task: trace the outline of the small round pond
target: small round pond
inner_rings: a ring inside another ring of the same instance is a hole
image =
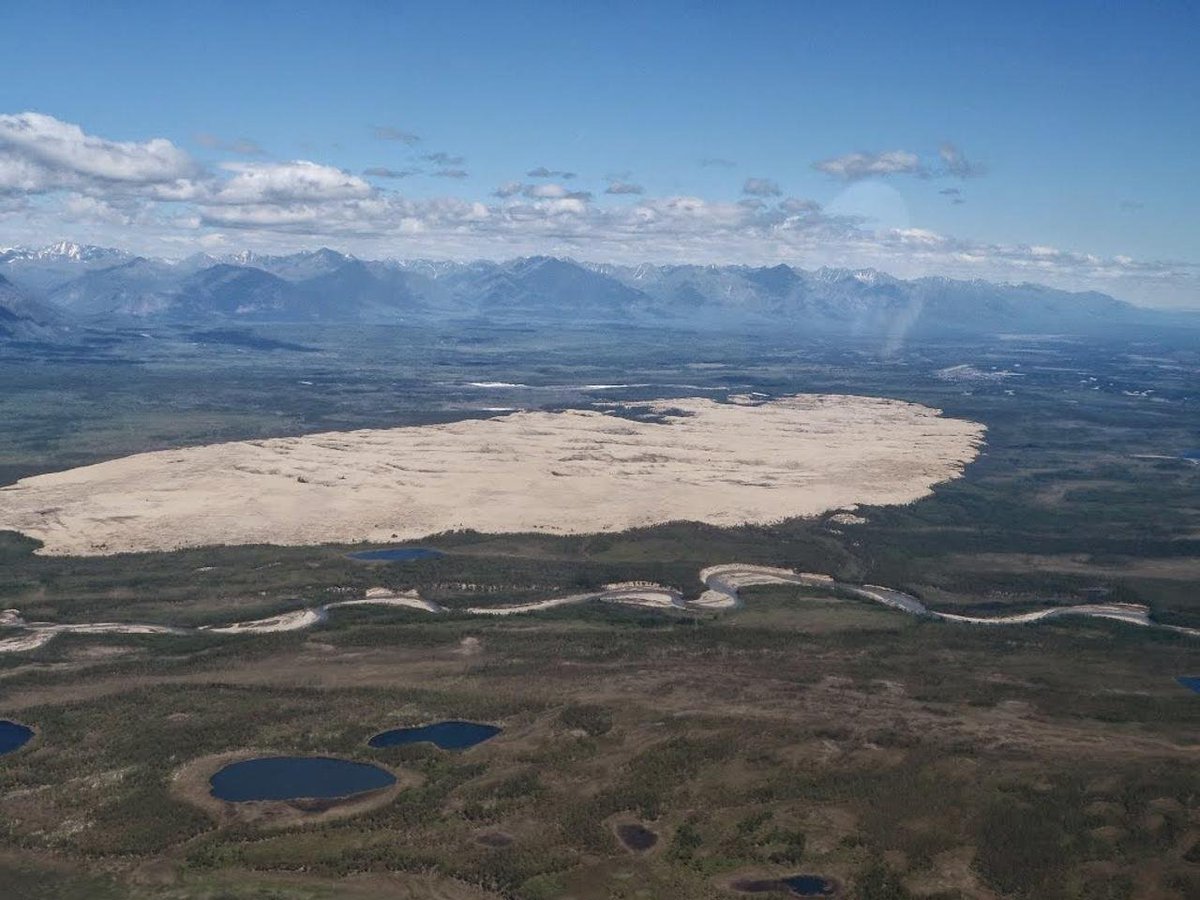
[[[623,823],[616,826],[616,833],[618,838],[627,849],[637,852],[644,852],[653,848],[658,843],[658,835],[653,831],[640,824],[630,823]]]
[[[446,721],[423,726],[393,729],[374,735],[368,743],[373,747],[389,747],[408,744],[430,742],[444,750],[459,750],[468,748],[484,742],[500,733],[502,729],[496,726],[462,721]]]
[[[811,897],[832,896],[836,891],[836,884],[819,876],[805,874],[781,878],[781,883],[793,893],[799,896]]]
[[[748,894],[758,894],[787,892],[796,896],[809,897],[833,897],[837,892],[837,882],[818,876],[809,874],[802,874],[774,879],[760,879],[746,878],[735,881],[730,885],[735,891]]]
[[[33,730],[19,723],[6,720],[0,720],[0,755],[12,752],[25,745],[34,735]]]
[[[210,778],[211,794],[219,799],[232,802],[340,798],[389,787],[397,781],[393,774],[374,765],[327,757],[295,757],[281,756],[250,759],[225,766]]]
[[[349,553],[348,557],[355,560],[367,562],[404,562],[439,558],[445,555],[442,552],[431,548],[411,547],[392,547],[366,550]]]

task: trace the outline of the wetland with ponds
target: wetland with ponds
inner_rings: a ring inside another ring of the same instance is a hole
[[[847,584],[886,585],[944,611],[979,617],[1030,611],[1052,599],[1144,604],[1160,622],[1199,627],[1200,468],[1141,455],[1193,443],[1200,417],[1189,399],[1200,362],[1190,347],[1080,349],[1042,341],[908,347],[895,356],[761,338],[749,363],[743,341],[631,334],[618,348],[582,335],[419,336],[400,355],[395,336],[280,331],[279,337],[323,351],[212,363],[212,346],[122,361],[120,347],[36,368],[0,353],[9,430],[0,435],[3,481],[168,446],[449,420],[482,406],[552,406],[670,396],[662,387],[572,393],[569,384],[689,384],[713,393],[846,392],[909,399],[988,426],[988,446],[963,475],[910,506],[856,508],[860,522],[825,517],[727,529],[677,522],[623,533],[574,535],[446,533],[422,542],[446,555],[387,566],[346,558],[362,545],[210,547],[109,557],[52,557],[15,533],[0,534],[1,602],[33,623],[139,622],[187,629],[157,634],[63,632],[48,644],[0,657],[0,713],[36,732],[38,739],[0,758],[0,881],[56,897],[189,899],[328,896],[350,884],[365,897],[602,898],[636,885],[658,899],[732,900],[731,879],[815,877],[849,897],[1187,898],[1200,892],[1200,847],[1194,743],[1200,720],[1196,694],[1177,678],[1198,671],[1198,643],[1185,635],[1096,619],[1064,618],[997,629],[918,618],[795,583],[745,587],[742,608],[639,607],[602,603],[555,607],[520,616],[467,616],[462,609],[529,603],[631,581],[677,586],[689,601],[704,592],[696,572],[728,560],[832,575]],[[252,755],[349,760],[398,779],[359,807],[263,809],[259,817],[221,811],[273,801],[205,802],[213,774]],[[393,606],[346,606],[300,630],[231,636],[196,630],[344,602],[374,589],[419,593],[446,613]],[[393,723],[493,723],[504,732],[461,753],[425,741],[371,747],[371,737]],[[948,384],[935,373],[965,362],[1027,373],[1018,383]],[[658,837],[651,848],[631,850],[616,825],[637,823]],[[518,389],[433,386],[422,371],[457,385],[486,381],[535,386]],[[209,371],[201,400],[195,372]]]

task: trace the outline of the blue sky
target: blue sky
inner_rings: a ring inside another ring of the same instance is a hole
[[[1193,3],[1081,4],[592,3],[579,10],[563,3],[158,3],[20,3],[5,11],[6,49],[0,65],[0,141],[0,243],[28,244],[60,237],[104,242],[172,256],[198,249],[287,249],[327,244],[369,256],[497,256],[549,251],[589,259],[872,265],[903,275],[953,274],[1101,289],[1144,302],[1198,306],[1200,166],[1200,7]],[[167,157],[147,146],[170,141]]]

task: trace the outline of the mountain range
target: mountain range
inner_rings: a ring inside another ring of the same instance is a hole
[[[698,265],[598,265],[551,257],[527,257],[504,262],[366,261],[329,249],[275,256],[244,253],[221,257],[198,254],[179,261],[149,259],[117,250],[62,242],[37,250],[10,248],[0,252],[0,338],[36,335],[68,322],[94,329],[156,323],[191,325],[300,322],[372,324],[480,320],[548,326],[618,323],[707,328],[781,328],[822,335],[981,334],[1013,331],[1092,334],[1135,325],[1200,325],[1200,316],[1148,310],[1099,293],[1072,293],[1033,284],[1000,284],[933,277],[904,281],[874,270]]]
[[[56,308],[21,290],[4,276],[0,274],[0,340],[10,339],[33,340],[52,337],[63,323],[63,317]]]

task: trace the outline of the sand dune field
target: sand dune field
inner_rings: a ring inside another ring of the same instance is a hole
[[[26,479],[0,490],[0,527],[39,538],[48,554],[95,555],[213,545],[263,543],[293,545],[414,539],[452,529],[504,532],[592,533],[684,520],[724,525],[767,522],[864,505],[908,503],[927,495],[935,484],[957,477],[978,452],[985,429],[980,424],[942,416],[938,410],[896,400],[836,395],[799,395],[762,402],[740,397],[726,403],[700,398],[658,401],[631,409],[529,411],[446,424],[226,443],[147,453]]]

